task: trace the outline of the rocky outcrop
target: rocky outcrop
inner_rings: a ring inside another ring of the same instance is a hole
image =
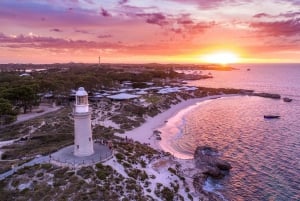
[[[211,147],[205,146],[200,146],[195,150],[194,157],[196,167],[200,169],[204,175],[209,176],[215,179],[220,179],[224,177],[232,167],[231,167],[230,163],[219,158],[219,154],[217,150]]]
[[[258,96],[268,98],[276,99],[280,99],[282,97],[278,94],[274,94],[266,93],[252,93],[253,96]]]
[[[195,189],[200,195],[204,195],[204,197],[208,198],[209,201],[213,200],[214,201],[218,201],[223,199],[216,194],[212,192],[208,192],[203,189],[203,187],[209,176],[210,177],[214,179],[221,179],[226,175],[230,172],[228,171],[233,167],[227,161],[220,159],[220,155],[217,149],[207,146],[198,146],[194,153],[194,157],[195,165],[198,170],[198,173],[193,176],[193,185]]]

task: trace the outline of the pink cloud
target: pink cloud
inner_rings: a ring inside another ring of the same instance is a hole
[[[198,5],[200,8],[205,9],[212,9],[218,7],[220,7],[226,5],[238,5],[248,3],[252,1],[253,0],[172,0],[170,1],[178,2],[183,4],[187,4],[186,3]]]
[[[50,29],[50,31],[55,32],[64,32],[62,30],[57,28],[52,28],[54,29]]]
[[[300,12],[288,12],[286,13],[281,13],[279,16],[290,18],[292,18],[300,16]]]
[[[80,29],[75,29],[76,34],[77,33],[86,34],[94,34],[86,30]]]
[[[252,17],[257,18],[270,17],[271,17],[273,16],[266,13],[259,13],[257,14],[256,14]]]
[[[113,36],[110,34],[105,34],[101,35],[98,35],[98,38],[102,39],[105,38],[111,38]]]
[[[265,22],[254,22],[250,23],[250,27],[251,27],[257,30],[257,32],[263,34],[267,36],[289,36],[300,35],[300,18],[296,18],[298,19],[292,19],[283,21]]]
[[[2,33],[0,33],[0,40],[1,44],[0,46],[4,47],[19,48],[27,47],[28,48],[57,48],[57,49],[61,48],[82,49],[87,49],[108,48],[118,48],[121,46],[117,43],[101,42],[102,43],[92,41],[82,40],[70,40],[59,38],[50,37],[22,35],[23,34],[16,36],[8,36]]]
[[[94,4],[96,3],[92,0],[84,0],[86,3],[90,4]]]
[[[129,0],[120,0],[118,3],[121,5],[125,4],[129,2]]]
[[[108,17],[112,16],[108,11],[103,8],[101,8],[100,14],[104,17]]]
[[[28,36],[26,35],[10,36],[0,33],[0,47],[15,49],[21,49],[21,50],[25,48],[38,49],[45,51],[61,52],[66,49],[75,51],[82,50],[87,50],[92,51],[97,50],[101,50],[105,51],[106,49],[115,51],[121,54],[125,54],[148,55],[148,54],[155,55],[174,55],[178,53],[182,53],[186,50],[179,48],[175,48],[175,46],[170,44],[164,43],[151,43],[147,44],[145,43],[135,44],[128,45],[130,44],[119,42],[99,42],[83,40],[69,40],[60,38],[37,36]],[[165,51],[160,51],[163,49]],[[109,37],[109,35],[106,36]]]
[[[159,25],[160,26],[168,25],[169,23],[169,22],[165,15],[161,13],[139,13],[135,15],[139,17],[145,18],[146,22],[146,23]]]
[[[296,12],[288,11],[290,12],[282,13],[281,13],[277,15],[272,15],[265,13],[259,13],[254,15],[253,17],[256,18],[278,18],[282,17],[289,18],[293,18],[299,16],[300,16],[300,12]]]

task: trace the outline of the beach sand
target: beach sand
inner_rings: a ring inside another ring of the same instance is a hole
[[[190,99],[171,106],[171,108],[159,114],[154,117],[149,117],[144,124],[130,131],[128,131],[123,134],[116,134],[116,135],[124,138],[127,137],[128,139],[132,139],[141,143],[144,143],[157,150],[161,150],[168,151],[170,150],[165,150],[164,147],[161,147],[159,141],[157,140],[155,135],[153,135],[153,131],[158,129],[164,126],[171,117],[175,116],[178,112],[196,104],[207,100],[219,98],[224,97],[237,96],[236,94],[232,94],[230,95],[222,95],[208,96],[201,98]],[[164,140],[163,138],[162,141]]]

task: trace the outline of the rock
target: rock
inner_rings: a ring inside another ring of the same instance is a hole
[[[219,159],[216,160],[216,165],[220,170],[229,171],[232,167],[229,162]]]
[[[268,98],[276,99],[280,99],[282,97],[278,94],[274,94],[266,93],[252,93],[252,95],[257,96]]]
[[[217,155],[218,153],[217,149],[207,146],[198,146],[195,151],[194,155],[196,156],[200,154],[201,156],[202,154],[209,155]]]
[[[194,155],[194,159],[196,167],[196,168],[201,169],[203,174],[210,176],[217,179],[223,178],[226,174],[226,170],[228,172],[232,167],[229,162],[226,161],[218,158],[219,156],[217,149],[211,147],[205,146],[199,146],[195,151]]]
[[[212,166],[208,167],[206,171],[203,172],[203,174],[204,174],[211,177],[215,179],[221,179],[226,175],[217,167],[210,167]]]
[[[282,99],[284,100],[282,101],[287,102],[291,102],[293,100],[287,97],[286,97]]]
[[[206,146],[200,146],[195,150],[194,155],[195,164],[197,168],[202,168],[208,165],[212,165],[213,167],[214,161],[216,156],[218,156],[218,151],[216,149]]]

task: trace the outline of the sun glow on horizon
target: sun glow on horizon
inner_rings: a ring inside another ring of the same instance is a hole
[[[227,52],[227,51],[225,52],[215,52],[210,54],[206,54],[201,57],[201,60],[207,63],[211,63],[218,64],[226,65],[228,64],[235,63],[239,62],[240,59],[238,55],[232,52]]]

